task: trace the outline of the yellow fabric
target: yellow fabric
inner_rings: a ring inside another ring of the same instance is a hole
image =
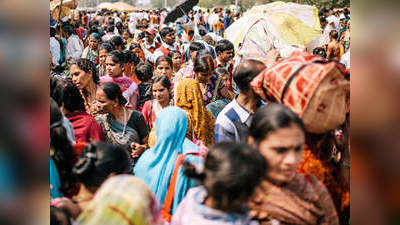
[[[151,191],[142,180],[131,175],[118,175],[107,180],[96,193],[94,199],[90,202],[88,206],[78,218],[78,224],[85,225],[104,225],[108,224],[129,225],[133,224],[138,225],[149,225],[160,224],[161,219],[160,214],[160,208],[152,192]]]
[[[306,45],[317,37],[321,33],[320,30],[315,29],[309,26],[304,23],[299,19],[289,14],[279,13],[274,13],[270,15],[271,22],[272,20],[276,26],[280,34],[282,39],[288,44],[301,45],[305,46]]]
[[[211,113],[205,108],[202,94],[199,83],[195,79],[187,78],[180,81],[178,85],[176,90],[175,101],[176,106],[177,106],[189,113],[189,120],[188,134],[189,136],[193,131],[194,137],[192,138],[202,141],[204,145],[209,146],[214,144],[214,126],[215,120]]]

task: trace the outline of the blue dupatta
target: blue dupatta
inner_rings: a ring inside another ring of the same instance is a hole
[[[157,137],[157,141],[153,148],[146,150],[138,160],[134,168],[134,174],[145,182],[153,192],[160,203],[163,205],[167,192],[178,154],[184,154],[190,152],[200,152],[199,147],[185,137],[188,125],[188,119],[185,112],[180,108],[172,106],[165,108],[158,114],[155,125],[155,129]],[[180,168],[175,188],[174,200],[171,209],[171,215],[175,211],[178,205],[183,199],[189,189],[197,185],[195,181],[186,177],[183,172],[183,168]],[[193,163],[202,163],[202,158],[191,155],[188,155],[184,160]]]

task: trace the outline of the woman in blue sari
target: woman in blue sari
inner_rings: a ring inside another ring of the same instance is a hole
[[[167,193],[176,164],[183,155],[184,157],[184,162],[188,162],[198,164],[203,161],[198,155],[200,151],[199,147],[185,137],[188,125],[188,118],[185,112],[181,109],[177,107],[167,107],[160,112],[155,123],[155,128],[157,139],[155,146],[145,151],[136,164],[134,168],[134,174],[143,180],[155,194],[158,200],[163,206],[163,216],[167,221],[171,218],[167,214],[172,215],[181,201],[182,201],[188,190],[196,185],[195,181],[186,177],[182,167],[177,167],[177,176],[176,183],[173,195],[173,199],[171,207],[166,206],[168,203],[168,197]]]

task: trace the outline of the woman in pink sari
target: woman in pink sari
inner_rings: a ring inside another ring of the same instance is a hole
[[[111,82],[116,83],[120,87],[124,97],[127,99],[129,108],[136,109],[136,107],[139,97],[138,85],[129,78],[123,75],[124,69],[125,60],[125,56],[123,52],[115,50],[108,55],[106,59],[106,75],[100,78],[100,83]]]

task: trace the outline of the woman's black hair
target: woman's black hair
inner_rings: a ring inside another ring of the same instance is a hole
[[[70,36],[71,35],[75,33],[74,27],[69,23],[63,23],[61,27],[62,27],[62,29],[66,34]]]
[[[233,43],[226,39],[223,39],[221,40],[216,43],[215,50],[217,54],[221,53],[227,50],[231,50],[235,48],[234,47]]]
[[[246,59],[236,68],[233,74],[233,79],[239,90],[243,92],[247,92],[250,88],[249,85],[252,80],[261,72],[265,69],[265,64],[260,61],[253,59]]]
[[[63,116],[56,102],[50,97],[50,146],[53,151],[52,156],[57,169],[60,176],[61,186],[60,191],[64,193],[64,194],[70,190],[74,182],[72,175],[71,177],[72,168],[74,161],[74,149],[67,135],[66,129],[63,125]]]
[[[202,183],[207,191],[208,196],[211,196],[215,201],[218,209],[230,209],[231,202],[245,203],[252,194],[255,188],[267,174],[268,165],[265,159],[260,152],[252,148],[246,144],[221,142],[215,145],[209,150],[205,158],[204,167],[204,171],[189,163],[184,163],[184,172],[189,177],[199,179]]]
[[[68,81],[63,91],[62,96],[63,107],[70,112],[81,111],[85,111],[84,101],[80,92],[78,88],[70,81]]]
[[[205,47],[202,43],[196,42],[192,42],[189,46],[189,51],[191,52],[196,51],[200,51],[201,49],[205,49]]]
[[[108,53],[113,51],[114,50],[115,50],[114,46],[112,44],[105,42],[106,43],[102,43],[100,44],[98,49],[100,50],[98,51],[102,50],[106,50]]]
[[[111,39],[111,43],[116,47],[118,46],[122,46],[123,49],[124,47],[124,41],[122,37],[118,35],[117,36],[113,36]]]
[[[251,124],[249,130],[249,135],[255,139],[256,143],[260,142],[268,136],[270,132],[272,132],[282,128],[290,127],[292,124],[296,125],[305,133],[305,126],[301,118],[300,118],[291,110],[286,106],[282,104],[270,103],[258,109],[254,116]]]
[[[100,85],[100,86],[103,91],[108,99],[112,100],[116,100],[117,99],[120,106],[124,106],[127,102],[127,101],[123,95],[122,96],[122,92],[120,88],[116,83],[111,82],[107,82]]]
[[[57,103],[60,108],[62,104],[62,97],[64,89],[67,83],[67,80],[64,78],[56,77],[54,76],[50,78],[50,97]]]
[[[313,54],[318,55],[324,58],[325,58],[327,57],[325,49],[322,47],[318,47],[313,50]]]
[[[117,64],[121,64],[121,65],[125,64],[126,60],[125,54],[122,52],[118,50],[114,50],[108,54],[108,57],[111,57],[112,61]]]
[[[163,38],[168,34],[172,32],[174,32],[174,30],[172,28],[168,27],[164,27],[164,29],[163,27],[159,33],[161,37],[162,38]]]
[[[153,75],[153,67],[150,63],[146,62],[142,63],[140,63],[136,66],[135,71],[137,77],[141,82],[145,82],[150,81]]]
[[[135,66],[139,64],[140,60],[140,59],[134,52],[130,51],[123,52],[125,53],[125,59],[126,63],[133,63]]]
[[[194,64],[194,72],[213,72],[215,67],[214,65],[214,61],[211,55],[207,52],[207,54],[203,54],[199,53],[196,55],[196,58]]]
[[[88,59],[84,58],[78,58],[80,59],[72,60],[70,66],[75,65],[81,70],[82,70],[87,73],[91,72],[92,74],[92,79],[95,84],[98,84],[99,80],[99,77],[97,71],[96,66],[93,62]]]
[[[95,192],[108,177],[111,173],[116,175],[121,174],[128,173],[130,168],[129,159],[128,153],[123,149],[115,145],[103,143],[90,143],[85,147],[83,151],[79,157],[79,161],[75,165],[73,169],[73,174],[76,178],[77,182],[84,184],[89,190]]]
[[[107,32],[114,32],[114,28],[115,30],[114,26],[110,25],[112,26],[108,26],[106,29]]]
[[[57,35],[57,30],[55,28],[51,27],[50,28],[50,37],[55,37],[56,33]]]
[[[172,59],[170,60],[172,60],[174,54],[178,53],[179,54],[182,56],[182,53],[179,51],[175,50],[171,50],[168,54],[167,56]]]
[[[159,56],[156,60],[155,65],[156,68],[160,63],[164,62],[166,62],[171,66],[171,70],[173,67],[173,63],[171,58],[167,56],[161,55],[163,56]]]
[[[171,90],[172,85],[170,80],[168,76],[166,75],[159,75],[161,76],[156,76],[153,81],[153,84],[157,83],[161,83],[163,87],[168,88],[166,89]]]

